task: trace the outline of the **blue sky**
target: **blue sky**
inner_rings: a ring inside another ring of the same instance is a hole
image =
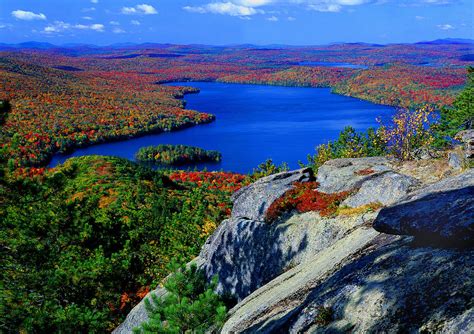
[[[189,44],[196,43],[221,45],[238,43],[269,44],[276,43],[298,45],[325,44],[335,42],[368,42],[379,43],[412,42],[442,38],[473,38],[474,0],[136,0],[0,0],[0,43],[15,43],[33,40],[49,42],[54,44],[73,43],[91,43],[101,45],[126,42],[151,42]]]

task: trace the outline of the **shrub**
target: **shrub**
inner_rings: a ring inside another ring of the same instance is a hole
[[[316,148],[316,155],[307,155],[308,165],[313,167],[316,170],[324,163],[329,160],[337,158],[353,158],[384,155],[386,147],[385,143],[380,136],[379,131],[372,128],[370,128],[365,132],[358,132],[350,126],[345,128],[339,135],[338,139],[321,145]],[[305,166],[301,162],[300,166]]]
[[[165,281],[164,286],[168,293],[161,297],[151,294],[151,298],[145,299],[145,306],[149,316],[149,321],[134,329],[134,333],[186,333],[190,332],[195,333],[204,333],[209,331],[218,329],[224,322],[226,315],[226,308],[222,299],[219,295],[214,292],[217,284],[217,276],[208,284],[202,270],[198,270],[196,265],[192,264],[188,269],[183,265],[179,267],[173,265],[176,269],[172,275]]]
[[[266,220],[269,224],[286,212],[296,210],[301,213],[311,211],[318,211],[323,216],[328,216],[335,213],[339,205],[349,194],[348,192],[344,192],[332,194],[328,194],[317,191],[318,183],[316,182],[309,182],[305,183],[295,183],[294,188],[289,190],[281,197],[272,203],[267,211]]]
[[[400,109],[394,116],[390,125],[380,127],[379,132],[382,139],[386,144],[388,153],[403,161],[413,159],[415,150],[421,147],[430,145],[434,141],[433,130],[430,125],[435,121],[436,115],[434,109],[428,106],[416,109],[417,110]]]
[[[267,159],[266,161],[259,164],[257,168],[254,169],[252,174],[250,176],[251,179],[254,180],[277,173],[284,172],[289,170],[289,167],[286,162],[284,162],[280,165],[276,165],[274,164],[272,159]]]
[[[353,208],[345,206],[342,206],[337,209],[336,214],[336,215],[341,216],[353,216],[362,214],[370,212],[374,212],[383,207],[383,205],[379,202],[373,202],[375,203],[370,203],[365,205]]]
[[[327,307],[322,306],[317,308],[316,313],[317,314],[314,321],[317,325],[322,326],[326,326],[330,324],[334,319],[334,312],[331,307]]]

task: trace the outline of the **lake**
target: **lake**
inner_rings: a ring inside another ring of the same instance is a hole
[[[364,65],[348,63],[332,62],[321,62],[307,61],[303,61],[305,62],[300,62],[299,65],[304,66],[321,67],[319,66],[326,67],[340,67],[344,68],[361,69],[368,69],[368,66]]]
[[[99,144],[79,149],[68,155],[55,155],[50,163],[51,167],[64,162],[67,158],[93,154],[118,156],[134,160],[134,155],[140,147],[161,144],[181,144],[221,151],[223,158],[222,162],[213,164],[201,164],[191,167],[200,169],[232,171],[246,173],[268,158],[272,158],[275,163],[287,162],[291,168],[298,168],[298,161],[306,161],[307,154],[314,154],[316,146],[336,138],[343,128],[350,125],[360,131],[377,125],[376,117],[389,118],[393,113],[393,108],[331,93],[329,89],[218,83],[208,82],[187,82],[168,84],[198,87],[201,93],[185,95],[186,108],[216,114],[216,121],[209,124],[200,125],[178,131],[147,135],[142,137],[116,142]]]

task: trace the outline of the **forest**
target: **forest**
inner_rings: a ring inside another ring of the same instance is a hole
[[[163,86],[159,83],[178,81],[214,81],[310,87],[330,87],[333,92],[392,106],[413,108],[429,104],[437,108],[451,105],[466,81],[465,67],[473,63],[464,44],[409,44],[377,45],[358,43],[302,48],[260,48],[187,46],[171,45],[157,49],[109,48],[85,48],[36,50],[32,49],[0,51],[0,99],[11,106],[1,130],[2,148],[6,151],[11,168],[22,166],[43,167],[55,153],[69,151],[75,148],[101,142],[129,138],[153,132],[169,131],[215,120],[207,110],[187,110],[182,100],[184,94],[197,92],[195,88]],[[332,67],[332,64],[347,63],[365,66],[362,68]],[[327,65],[307,66],[312,63]]]
[[[149,146],[140,148],[135,156],[138,162],[150,162],[158,164],[171,165],[181,165],[196,162],[218,162],[222,159],[222,155],[218,151],[210,150],[205,150],[201,148],[183,145],[162,145],[164,144],[156,146]]]
[[[176,261],[183,263],[192,259],[221,221],[230,215],[232,193],[260,177],[284,170],[286,166],[275,166],[270,160],[263,163],[250,175],[222,172],[167,170],[154,170],[124,159],[96,156],[73,158],[54,168],[48,168],[47,163],[54,154],[101,142],[129,138],[152,132],[170,131],[213,121],[215,117],[206,110],[185,110],[184,94],[197,93],[194,88],[164,86],[163,82],[199,80],[313,87],[330,87],[334,92],[384,104],[405,108],[396,115],[395,124],[358,133],[352,128],[345,128],[337,140],[320,146],[314,155],[309,154],[307,165],[316,169],[328,159],[389,154],[410,160],[410,153],[398,148],[413,148],[429,144],[446,146],[457,131],[473,118],[474,69],[465,70],[471,63],[463,45],[403,44],[383,46],[367,44],[344,44],[320,47],[265,49],[171,45],[160,49],[92,49],[8,50],[0,52],[0,137],[0,198],[2,275],[0,332],[111,332],[141,299],[170,273],[169,263]],[[315,210],[329,216],[339,214],[338,205],[348,194],[325,195],[316,191],[317,183],[299,184],[272,206],[269,223],[291,210],[302,212]],[[347,63],[365,65],[361,68],[299,65],[308,62]],[[439,112],[439,124],[430,128],[425,121],[435,112]],[[411,131],[408,144],[400,126]]]

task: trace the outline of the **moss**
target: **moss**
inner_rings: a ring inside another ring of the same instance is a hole
[[[319,325],[322,326],[326,326],[330,324],[334,319],[334,312],[331,307],[326,307],[322,306],[317,309],[315,318],[314,323]]]
[[[354,208],[343,206],[339,207],[336,212],[336,215],[341,216],[352,216],[364,214],[364,213],[373,212],[379,209],[384,206],[379,202],[373,202],[375,203],[370,203],[365,205]]]

